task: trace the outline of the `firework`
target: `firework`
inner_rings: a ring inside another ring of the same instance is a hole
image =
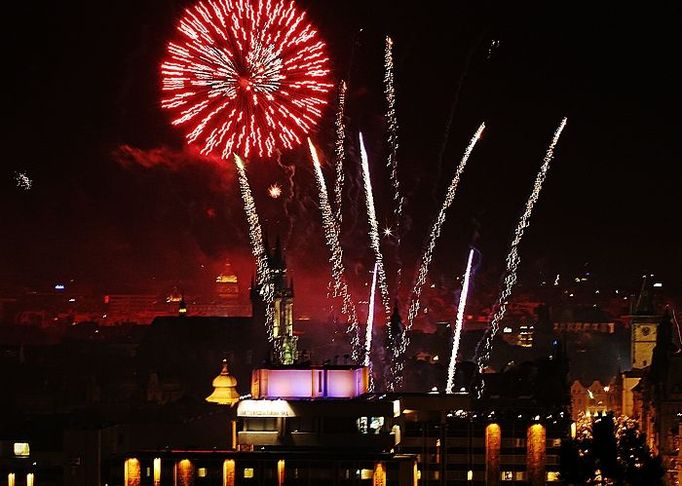
[[[502,288],[489,323],[489,329],[482,341],[485,341],[482,354],[478,356],[481,342],[476,354],[479,368],[481,371],[488,362],[494,338],[499,330],[499,325],[506,312],[507,303],[517,279],[517,275],[520,259],[518,248],[531,217],[534,206],[538,199],[559,139],[568,119],[563,118],[554,134],[534,183],[533,189],[526,203],[525,209],[518,222],[506,261],[506,270]]]
[[[456,194],[462,173],[473,150],[481,136],[485,127],[485,123],[482,123],[479,127],[470,141],[458,166],[448,189],[440,211],[433,225],[418,269],[416,281],[412,293],[408,316],[407,329],[410,329],[419,310],[421,292],[427,276],[435,247],[445,220],[447,211],[451,205]],[[405,348],[407,344],[406,342],[402,345]]]
[[[325,51],[326,47],[315,29],[291,0],[210,0],[186,9],[179,23],[177,36],[167,45],[167,56],[161,67],[163,97],[161,105],[173,113],[173,125],[184,127],[187,141],[199,146],[203,155],[217,155],[226,160],[234,152],[246,157],[271,156],[277,149],[296,147],[320,119],[331,85],[327,82],[329,61]]]
[[[269,340],[273,340],[273,308],[272,303],[274,296],[271,277],[266,249],[263,243],[263,238],[262,231],[243,161],[239,156],[235,154],[234,158],[238,173],[241,194],[247,219],[252,250],[253,255],[256,260],[256,283],[263,299],[266,304],[266,327]]]
[[[450,394],[453,392],[455,367],[459,349],[465,309],[468,295],[474,254],[474,249],[472,248],[469,253],[468,259],[457,312],[455,327],[453,335],[452,349],[449,363],[446,389],[446,393]]]
[[[381,297],[387,319],[390,315],[390,308],[389,295],[384,266],[382,253],[380,247],[380,237],[374,202],[373,191],[370,178],[368,156],[366,150],[362,133],[359,136],[361,156],[363,181],[367,210],[367,214],[370,228],[369,230],[370,246],[374,253],[378,276],[378,283],[380,290]]]
[[[317,151],[309,138],[308,141],[309,147],[313,163],[318,187],[323,227],[325,234],[326,245],[329,249],[334,293],[335,297],[340,295],[342,299],[342,311],[348,318],[348,326],[347,333],[350,339],[353,360],[359,360],[361,352],[360,333],[357,320],[357,312],[344,277],[343,251],[339,241],[339,227],[331,208],[329,201],[327,189]]]
[[[14,180],[17,188],[27,191],[31,189],[33,185],[33,181],[26,172],[14,172]]]
[[[280,185],[278,184],[272,184],[268,189],[268,194],[271,198],[276,199],[280,197],[282,193],[282,189]]]
[[[345,99],[347,87],[345,82],[341,81],[339,88],[339,94],[337,111],[335,123],[336,136],[335,149],[335,179],[334,190],[335,214],[337,223],[341,225],[342,217],[342,198],[344,179],[344,171],[343,166],[345,158]]]
[[[372,278],[368,308],[368,313],[366,326],[365,345],[364,366],[370,366],[371,362],[370,360],[372,340],[373,330],[373,326],[375,302],[377,275],[377,265],[375,262]]]

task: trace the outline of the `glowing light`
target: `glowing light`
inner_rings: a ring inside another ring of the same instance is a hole
[[[235,486],[236,472],[236,467],[235,460],[231,459],[228,459],[223,462],[223,486]]]
[[[486,127],[484,122],[479,127],[470,141],[458,166],[454,176],[447,191],[442,205],[438,215],[433,225],[424,251],[421,260],[411,298],[410,306],[408,312],[408,320],[407,329],[410,329],[416,316],[419,312],[421,291],[426,280],[436,243],[440,235],[442,227],[445,221],[447,211],[452,204],[458,188],[462,173],[472,152]],[[407,343],[404,339],[403,348],[406,349]]]
[[[524,234],[525,229],[529,226],[533,208],[538,199],[552,159],[554,155],[554,151],[568,118],[563,118],[553,136],[552,140],[543,160],[543,163],[536,177],[532,191],[526,203],[525,210],[518,222],[506,261],[506,271],[503,286],[490,321],[489,329],[484,338],[485,342],[482,355],[478,357],[478,367],[482,370],[488,362],[494,338],[499,330],[499,324],[505,315],[509,297],[517,280],[517,275],[520,259],[518,248]]]
[[[32,188],[33,182],[26,172],[14,172],[14,178],[16,186],[20,189],[28,191]]]
[[[374,316],[377,275],[377,264],[375,263],[372,277],[372,281],[369,300],[367,321],[366,326],[365,345],[364,366],[370,366],[371,362],[370,360],[372,340],[373,330],[373,324]]]
[[[277,470],[278,486],[282,486],[284,485],[285,475],[285,461],[284,459],[280,459],[277,463]]]
[[[55,284],[54,287],[54,289],[58,291],[62,291],[65,290],[65,285],[63,284]]]
[[[277,149],[296,147],[319,121],[328,93],[332,87],[327,81],[329,66],[325,43],[292,0],[274,2],[270,0],[211,0],[199,2],[186,10],[178,25],[176,37],[167,44],[167,56],[161,67],[163,99],[160,105],[173,113],[173,125],[184,126],[187,141],[198,145],[203,155],[214,154],[226,160],[234,151],[245,157],[271,156]]]
[[[342,198],[344,179],[344,171],[343,166],[345,159],[345,99],[347,87],[345,81],[341,81],[339,88],[338,103],[335,124],[336,135],[335,150],[335,178],[334,189],[335,215],[337,223],[341,225],[342,219]]]
[[[161,482],[161,458],[154,458],[153,463],[153,485],[156,486],[160,486]]]
[[[272,184],[268,189],[268,194],[271,198],[276,199],[278,199],[282,194],[282,189],[280,185],[278,184]]]
[[[124,463],[124,486],[141,486],[141,465],[139,460],[135,458],[127,458]]]
[[[474,254],[474,250],[470,249],[460,297],[456,319],[456,323],[453,338],[451,354],[450,358],[446,388],[446,393],[450,394],[453,393],[455,369],[458,353],[464,317],[464,313],[467,301]]]
[[[490,423],[485,430],[485,440],[486,454],[485,458],[486,466],[486,484],[499,484],[501,460],[501,444],[502,440],[501,433],[501,429],[499,425],[495,423]]]
[[[546,430],[544,426],[540,424],[533,424],[528,428],[527,435],[527,449],[526,468],[528,475],[528,483],[533,486],[545,485],[546,443]]]
[[[339,241],[340,227],[332,211],[329,201],[326,185],[317,150],[309,138],[308,142],[317,182],[325,241],[330,253],[329,260],[331,264],[331,268],[334,296],[341,296],[342,302],[342,312],[347,316],[348,322],[347,334],[350,339],[352,358],[357,361],[360,357],[361,351],[360,332],[357,319],[357,312],[344,276],[345,272],[343,261],[343,251]]]
[[[239,156],[235,154],[234,158],[238,173],[238,178],[249,230],[249,235],[252,249],[252,253],[256,260],[256,284],[266,306],[266,328],[269,341],[274,338],[273,332],[274,312],[272,304],[274,297],[271,274],[269,267],[266,250],[263,243],[262,229],[260,223],[254,200],[251,191],[243,161]]]

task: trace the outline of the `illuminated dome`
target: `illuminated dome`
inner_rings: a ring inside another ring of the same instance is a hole
[[[206,398],[206,401],[223,405],[232,405],[239,401],[239,394],[236,389],[237,381],[233,376],[229,374],[227,366],[227,360],[223,360],[223,364],[221,372],[213,381],[212,384],[214,390],[212,394]]]

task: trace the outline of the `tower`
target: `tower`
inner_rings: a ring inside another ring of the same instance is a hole
[[[293,280],[287,279],[287,267],[280,239],[278,237],[272,253],[266,246],[268,264],[272,281],[273,295],[272,309],[273,319],[273,325],[272,329],[273,341],[272,360],[275,364],[286,365],[294,364],[298,357],[297,345],[298,337],[294,336],[293,327],[293,305],[294,291]],[[263,298],[257,285],[252,279],[251,294],[254,319],[265,321],[267,303],[263,302]]]
[[[657,340],[658,326],[661,316],[655,315],[653,300],[646,276],[643,279],[641,290],[636,300],[632,305],[631,314],[629,317],[631,325],[631,364],[633,369],[643,369],[651,366],[653,353]]]

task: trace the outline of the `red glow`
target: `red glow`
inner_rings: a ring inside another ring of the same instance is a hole
[[[186,10],[178,26],[178,35],[167,45],[167,56],[162,65],[162,107],[173,112],[173,124],[184,127],[187,141],[198,145],[204,155],[212,154],[227,159],[235,152],[244,157],[271,156],[277,149],[296,147],[319,121],[331,85],[327,81],[329,71],[325,45],[312,25],[305,20],[305,14],[296,7],[293,1],[253,0],[212,0],[200,2]]]

